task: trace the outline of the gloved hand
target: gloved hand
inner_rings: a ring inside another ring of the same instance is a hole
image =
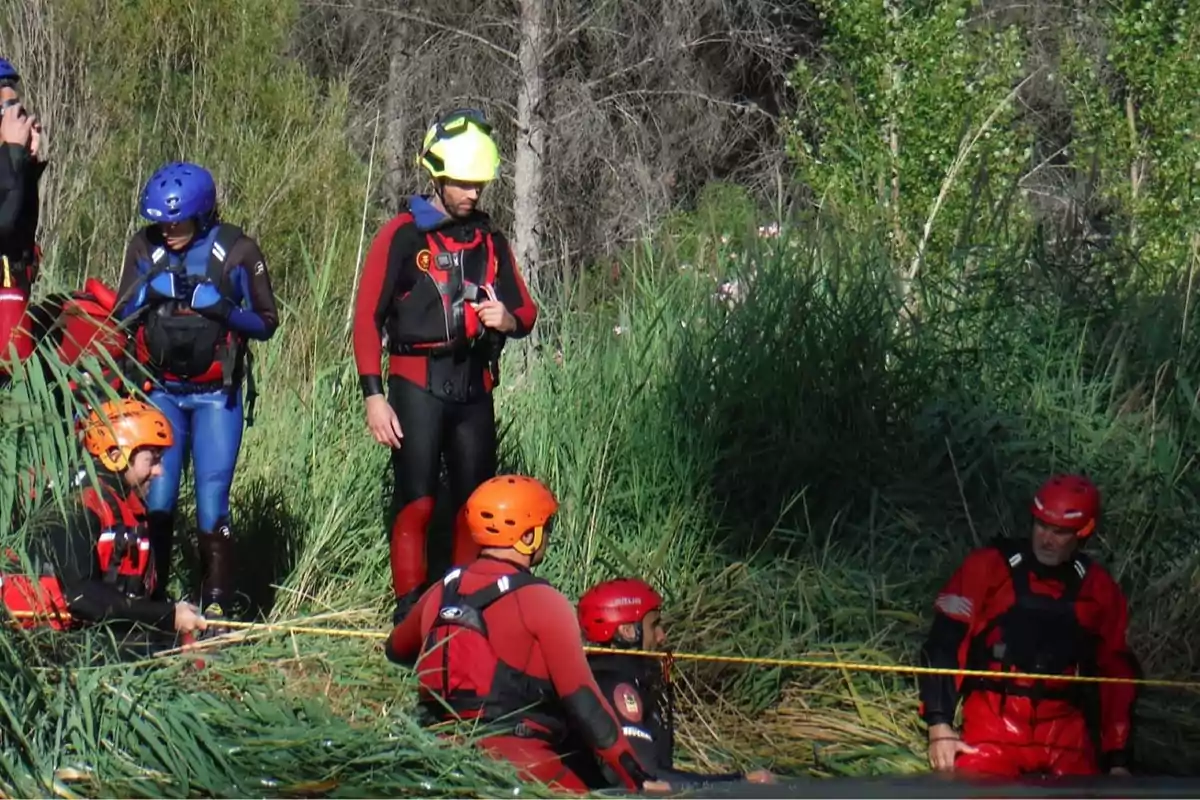
[[[207,317],[221,321],[226,323],[234,308],[234,304],[222,295],[219,290],[213,282],[206,280],[197,285],[193,292],[190,305],[196,311]]]
[[[183,299],[182,288],[175,274],[169,271],[164,271],[155,275],[149,282],[149,298],[158,300],[169,299]]]

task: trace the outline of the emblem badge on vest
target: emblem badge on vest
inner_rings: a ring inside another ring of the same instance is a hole
[[[464,613],[462,609],[458,607],[448,607],[441,610],[440,617],[447,620],[455,620],[461,618]]]
[[[428,273],[432,259],[432,253],[427,249],[423,249],[416,254],[416,264],[419,270]]]

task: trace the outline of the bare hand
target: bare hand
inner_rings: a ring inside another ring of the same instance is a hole
[[[768,770],[762,769],[756,769],[745,774],[745,780],[751,783],[760,784],[773,784],[777,782],[776,776]]]
[[[175,604],[174,627],[178,633],[188,634],[198,631],[204,632],[209,625],[197,607],[185,602],[179,602]]]
[[[367,425],[378,444],[388,445],[394,448],[402,447],[403,432],[397,416],[394,410],[383,395],[373,395],[366,400],[366,409]]]
[[[644,792],[655,793],[667,793],[671,791],[671,786],[668,782],[659,780],[654,780],[650,781],[645,781],[642,788]]]
[[[10,106],[4,110],[3,115],[0,119],[0,142],[24,146],[29,142],[36,120],[35,115],[19,116],[22,106],[18,103]]]
[[[956,757],[958,753],[976,754],[977,749],[963,742],[948,724],[940,724],[929,727],[929,743],[928,756],[930,765],[935,770],[941,772],[950,772],[954,771]]]
[[[35,123],[32,127],[30,133],[29,151],[31,156],[37,161],[43,161],[42,155],[43,133],[41,123]]]
[[[508,311],[504,304],[496,300],[486,300],[479,303],[473,304],[482,324],[486,327],[498,330],[504,333],[510,333],[516,330],[516,320]]]

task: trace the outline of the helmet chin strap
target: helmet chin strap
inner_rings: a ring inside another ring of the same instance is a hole
[[[641,650],[643,645],[644,635],[643,623],[640,620],[635,623],[625,623],[634,625],[635,635],[632,641],[625,641],[617,634],[614,635],[610,644],[613,649],[630,650]]]

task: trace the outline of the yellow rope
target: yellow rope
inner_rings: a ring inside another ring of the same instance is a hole
[[[1076,682],[1128,684],[1196,690],[1200,690],[1200,681],[1188,681],[1164,679],[1142,679],[1080,675],[1061,675],[909,666],[905,665],[884,665],[842,661],[827,661],[736,656],[725,656],[709,654],[616,649],[584,646],[585,652],[596,654],[620,654],[678,661],[691,661],[805,669],[844,669],[864,672],[942,675],[959,675],[1013,680],[1028,679]],[[388,638],[389,632],[219,620],[209,620],[209,626],[239,630],[285,631],[322,635],[383,639]]]
[[[1200,681],[1033,673],[873,664],[847,661],[829,661],[720,655],[697,653],[615,649],[591,646],[584,646],[585,653],[627,655],[675,661],[690,661],[801,669],[845,670],[865,672],[922,675],[957,675],[1012,680],[1046,680],[1068,682],[1122,684],[1193,690],[1200,690]],[[244,622],[228,620],[208,620],[209,627],[248,631],[281,632],[349,638],[385,639],[390,635],[386,631],[309,626],[278,623]],[[44,616],[33,612],[9,612],[13,618],[36,618]],[[186,654],[192,649],[187,646],[160,654],[165,655]]]

